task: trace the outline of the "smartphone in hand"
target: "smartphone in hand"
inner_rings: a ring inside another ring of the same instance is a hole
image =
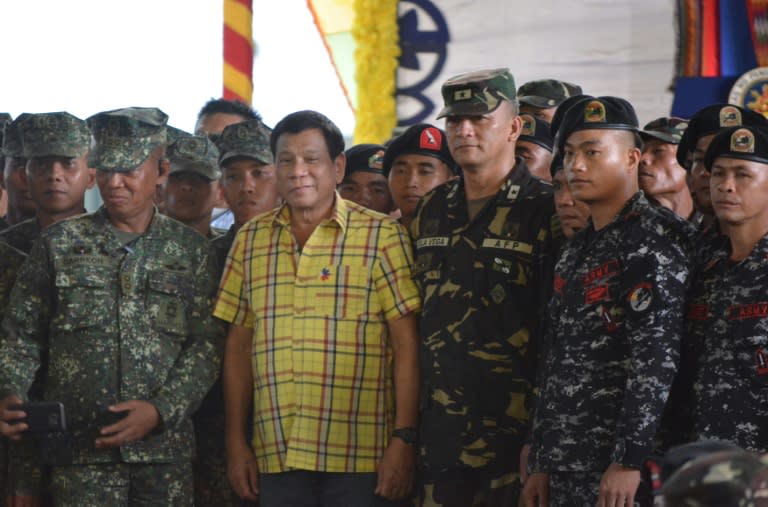
[[[28,428],[23,432],[27,434],[45,434],[50,433],[65,432],[67,428],[64,406],[61,402],[47,401],[32,401],[10,407],[13,410],[18,410],[26,412],[26,418],[16,420],[16,423],[26,423]]]

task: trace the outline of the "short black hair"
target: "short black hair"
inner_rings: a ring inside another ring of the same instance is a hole
[[[197,120],[207,115],[219,113],[224,114],[233,114],[242,116],[245,121],[253,119],[262,120],[261,116],[254,108],[247,104],[238,100],[230,100],[221,98],[216,100],[212,98],[201,108],[197,116]]]
[[[276,147],[277,141],[282,134],[297,134],[310,129],[318,129],[322,132],[330,158],[334,160],[344,151],[345,145],[343,136],[339,128],[328,118],[324,115],[318,112],[310,110],[305,110],[292,113],[283,118],[274,128],[270,137],[270,148],[274,157],[276,158]]]

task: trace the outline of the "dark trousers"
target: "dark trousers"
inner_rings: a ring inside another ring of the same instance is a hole
[[[377,483],[377,473],[333,473],[306,471],[291,471],[280,473],[259,475],[260,507],[394,507],[401,504],[397,502],[391,502],[373,494]]]

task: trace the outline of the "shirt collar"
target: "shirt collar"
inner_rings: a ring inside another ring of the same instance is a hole
[[[336,190],[335,195],[334,202],[330,218],[327,221],[336,223],[342,231],[346,230],[350,208],[349,203],[341,197]],[[277,208],[273,215],[272,220],[273,225],[289,226],[290,222],[290,209],[284,201],[281,206]]]

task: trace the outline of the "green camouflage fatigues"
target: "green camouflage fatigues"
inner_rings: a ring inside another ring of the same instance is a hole
[[[195,505],[199,507],[236,506],[246,504],[236,494],[229,483],[227,476],[227,466],[225,442],[224,400],[221,375],[208,393],[197,411],[193,416],[196,440],[196,457],[193,463]],[[229,250],[234,240],[236,231],[234,225],[224,234],[210,238],[212,248],[210,253],[214,256],[217,270],[216,280],[220,279]]]
[[[614,220],[599,231],[595,231],[591,222],[567,243],[555,270],[554,293],[549,306],[546,359],[532,433],[532,447],[528,468],[534,472],[603,473],[612,462],[638,469],[650,453],[661,414],[677,369],[686,287],[689,270],[691,226],[667,209],[652,206],[640,192],[630,199]],[[600,479],[589,488],[596,496]],[[557,506],[557,499],[549,498]]]
[[[522,158],[517,157],[516,166],[500,188],[473,220],[469,220],[463,180],[452,181],[438,187],[424,197],[412,225],[416,256],[414,277],[418,283],[423,300],[423,308],[419,324],[422,385],[420,433],[420,455],[427,481],[480,476],[492,480],[518,471],[520,450],[525,441],[529,426],[529,405],[536,372],[542,313],[550,294],[552,270],[558,246],[550,227],[554,209],[551,185],[531,176]]]
[[[5,243],[14,248],[26,254],[30,252],[34,243],[40,235],[41,231],[37,218],[33,217],[8,228],[0,233],[0,242]]]
[[[114,234],[104,208],[95,213],[54,224],[43,233],[17,277],[3,328],[4,341],[0,347],[0,384],[4,396],[13,392],[25,397],[39,368],[47,367],[42,399],[63,402],[70,432],[63,437],[45,440],[44,462],[57,466],[105,463],[188,463],[193,453],[193,432],[189,417],[215,379],[221,361],[223,326],[210,315],[216,286],[215,271],[206,241],[195,231],[156,213],[146,232],[124,247]],[[141,441],[128,443],[117,449],[94,449],[97,427],[106,425],[101,418],[108,405],[134,399],[145,400],[157,407],[162,423]]]

